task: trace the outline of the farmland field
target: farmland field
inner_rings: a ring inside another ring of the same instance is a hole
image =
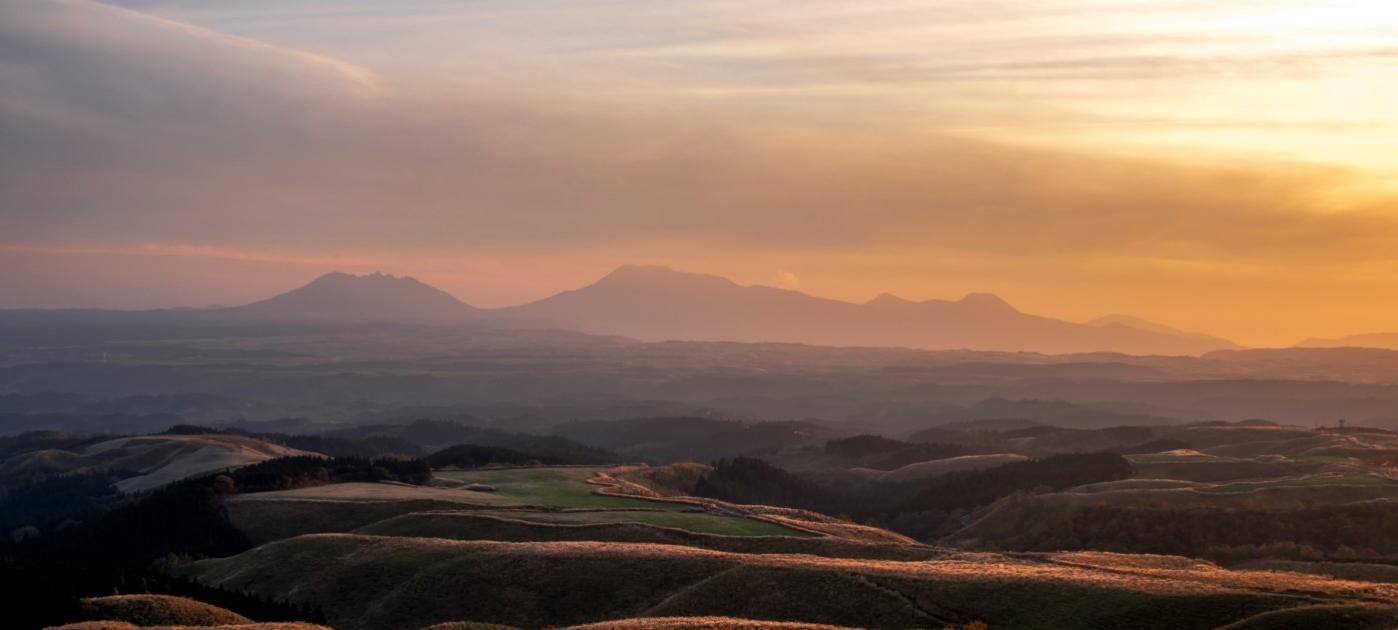
[[[546,525],[588,525],[632,523],[685,530],[696,533],[736,536],[812,536],[816,534],[728,511],[721,514],[692,504],[638,499],[596,494],[601,487],[585,481],[606,468],[561,467],[440,471],[437,476],[462,487],[430,487],[383,483],[345,483],[235,497],[228,502],[231,520],[256,540],[264,542],[303,534],[356,531],[386,519],[432,510],[469,510],[473,514]],[[496,488],[489,492],[466,490],[463,486],[478,483]]]
[[[664,510],[645,510],[551,511],[476,511],[471,514],[513,519],[544,524],[575,525],[617,523],[638,523],[662,527],[669,527],[700,533],[743,536],[814,536],[815,534],[796,530],[762,520],[715,514],[692,509],[688,511]]]

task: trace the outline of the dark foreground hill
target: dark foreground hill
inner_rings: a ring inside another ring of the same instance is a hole
[[[1119,627],[1150,629],[1218,628],[1262,614],[1324,604],[1393,603],[1397,593],[1392,586],[1339,582],[1304,575],[1229,571],[1183,559],[1097,554],[1064,554],[1015,558],[983,554],[922,563],[729,553],[666,545],[584,542],[516,543],[326,534],[277,541],[232,558],[201,560],[178,571],[210,584],[264,594],[285,593],[324,605],[337,629],[416,627],[463,618],[526,627],[592,622],[615,618],[713,615],[884,628],[933,627],[982,619],[992,627],[1061,629]]]

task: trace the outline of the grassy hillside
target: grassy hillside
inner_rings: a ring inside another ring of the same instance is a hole
[[[616,480],[598,475],[607,469],[583,467],[438,470],[436,487],[383,483],[345,483],[283,491],[265,492],[231,497],[226,503],[231,523],[258,543],[309,533],[351,532],[388,519],[432,511],[469,511],[482,518],[506,519],[541,525],[592,525],[637,524],[711,534],[742,536],[815,536],[794,522],[801,521],[800,514],[790,526],[738,506],[717,507],[711,503],[650,500],[602,493]],[[450,522],[441,517],[420,517],[395,522]],[[495,490],[485,492],[465,489],[473,484],[485,484]],[[605,527],[580,531],[602,532]]]
[[[791,622],[765,621],[727,617],[710,617],[654,617],[626,620],[617,620],[569,627],[564,630],[841,630],[845,627],[828,625]]]
[[[849,471],[867,479],[883,482],[893,482],[912,481],[940,476],[957,472],[981,470],[1009,463],[1019,462],[1029,460],[1024,455],[1002,453],[1000,454],[968,455],[912,463],[890,470],[882,470],[867,468],[853,468]]]
[[[172,625],[142,626],[120,621],[88,621],[54,626],[45,630],[334,630],[324,626],[293,622],[277,622],[222,625]]]
[[[690,511],[643,509],[619,510],[540,511],[528,510],[504,511],[482,511],[475,514],[489,518],[508,518],[536,524],[565,525],[642,524],[656,527],[677,529],[698,533],[731,536],[786,536],[809,537],[815,534],[782,526],[771,522],[703,511],[696,508]]]
[[[92,619],[130,622],[142,626],[177,625],[210,626],[252,623],[250,619],[231,611],[187,598],[164,595],[148,595],[120,595],[86,598],[80,601],[84,611]]]
[[[542,468],[512,468],[493,470],[437,470],[436,477],[466,484],[478,483],[495,487],[493,495],[505,498],[520,505],[534,505],[554,507],[591,508],[664,507],[670,504],[644,502],[633,499],[602,495],[594,492],[596,486],[588,482],[599,473],[611,467],[568,467]]]
[[[464,618],[525,627],[594,622],[621,617],[711,615],[873,627],[924,627],[982,619],[997,628],[1215,628],[1266,612],[1311,604],[1394,601],[1398,588],[1382,584],[1332,580],[1309,575],[1227,571],[1205,564],[1118,561],[1113,555],[1013,558],[979,555],[918,562],[855,560],[796,555],[730,553],[664,545],[582,542],[517,543],[342,535],[305,536],[276,542],[231,558],[200,560],[177,570],[205,582],[260,593],[286,593],[324,606],[340,630],[419,625]]]
[[[1376,604],[1348,604],[1315,606],[1267,612],[1223,627],[1218,630],[1290,630],[1302,628],[1342,628],[1346,630],[1391,630],[1398,626],[1398,609],[1390,605]]]
[[[235,468],[275,458],[307,454],[306,452],[254,438],[236,435],[186,435],[163,434],[144,436],[115,438],[67,450],[54,448],[31,451],[13,456],[0,463],[0,479],[47,474],[66,474],[105,470],[123,471],[127,474],[115,485],[123,492],[132,493],[147,490],[182,479],[229,468]]]
[[[863,542],[828,536],[817,536],[758,521],[748,521],[772,529],[764,534],[727,535],[703,532],[687,527],[662,527],[620,518],[592,524],[556,524],[516,518],[507,513],[495,517],[473,512],[421,512],[391,518],[354,530],[361,534],[514,542],[589,541],[668,544],[742,553],[794,553],[833,557],[900,560],[925,560],[945,557],[949,551],[940,548],[889,542]]]

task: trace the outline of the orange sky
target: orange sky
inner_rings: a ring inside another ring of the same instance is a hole
[[[0,104],[0,307],[201,305],[255,300],[333,269],[414,274],[476,305],[504,306],[584,284],[622,263],[657,263],[856,301],[887,291],[911,298],[956,297],[971,291],[996,292],[1025,311],[1080,320],[1120,311],[1253,344],[1289,344],[1306,337],[1398,330],[1398,31],[1398,5],[1378,1],[989,0],[825,2],[395,2],[269,1],[205,4],[150,0],[103,4],[78,0],[0,5],[0,47],[7,51]]]

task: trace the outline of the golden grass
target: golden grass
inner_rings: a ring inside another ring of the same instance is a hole
[[[1311,574],[1349,580],[1398,584],[1398,566],[1386,564],[1351,562],[1304,561],[1276,559],[1258,559],[1241,563],[1230,568],[1260,571],[1279,571]]]
[[[146,626],[165,625],[193,625],[202,626],[244,624],[251,623],[250,619],[228,610],[187,598],[167,595],[145,594],[132,594],[85,598],[80,601],[85,615],[92,619],[128,622]]]
[[[140,626],[125,622],[115,621],[87,621],[49,627],[44,630],[334,630],[333,628],[312,624],[289,622],[256,623],[206,626],[194,625],[174,625]]]
[[[420,630],[517,630],[515,627],[502,625],[477,622],[445,622],[421,628]]]
[[[766,621],[728,617],[707,617],[656,617],[616,620],[568,627],[563,630],[753,630],[846,630],[848,626],[838,626],[792,622]]]
[[[1014,557],[983,554],[919,561],[867,560],[795,554],[747,554],[668,545],[577,541],[516,543],[326,534],[279,541],[231,558],[200,560],[177,570],[209,584],[267,594],[282,594],[323,605],[341,630],[427,624],[465,618],[526,627],[585,623],[620,617],[722,616],[885,627],[935,627],[982,618],[993,627],[1038,628],[1091,628],[1117,622],[1122,627],[1162,628],[1217,627],[1268,611],[1312,603],[1398,603],[1398,587],[1295,573],[1235,571],[1177,558],[1085,553]]]
[[[595,492],[612,496],[626,496],[639,498],[657,504],[687,507],[701,507],[712,512],[761,520],[804,532],[861,542],[882,543],[917,544],[913,539],[888,530],[853,523],[812,511],[773,506],[736,504],[714,499],[685,496],[654,497],[643,489],[640,495],[634,494],[637,484],[620,479],[609,472],[600,472],[588,481],[599,488]],[[626,467],[619,470],[624,476],[633,467]]]
[[[435,511],[408,514],[377,522],[354,531],[361,534],[513,542],[581,541],[647,543],[688,546],[741,553],[771,553],[804,554],[833,557],[903,560],[926,560],[947,557],[948,550],[922,545],[869,543],[830,537],[727,535],[704,533],[689,529],[632,522],[616,522],[581,524],[548,523],[511,517],[511,513]],[[568,516],[564,513],[515,513],[521,516]],[[675,513],[661,512],[650,514],[669,515]],[[577,515],[590,515],[596,513],[586,512]]]
[[[304,534],[346,532],[409,513],[437,510],[479,510],[493,516],[515,519],[567,523],[641,523],[679,528],[702,533],[801,537],[828,536],[879,542],[912,542],[891,532],[850,524],[815,513],[763,506],[736,506],[708,500],[679,497],[669,499],[616,496],[612,493],[622,482],[598,468],[529,468],[458,471],[439,471],[438,479],[457,485],[447,487],[381,483],[348,483],[232,497],[227,503],[231,521],[257,543]],[[465,485],[488,481],[499,490],[491,493],[465,491]]]
[[[1398,603],[1398,585],[1342,579],[1297,572],[1223,569],[1209,562],[1178,557],[1141,554],[1121,554],[1105,552],[1068,552],[1047,555],[1051,562],[1069,566],[1106,569],[1143,577],[1190,581],[1195,583],[1229,589],[1272,590],[1292,593],[1303,592],[1332,597],[1388,601]]]

